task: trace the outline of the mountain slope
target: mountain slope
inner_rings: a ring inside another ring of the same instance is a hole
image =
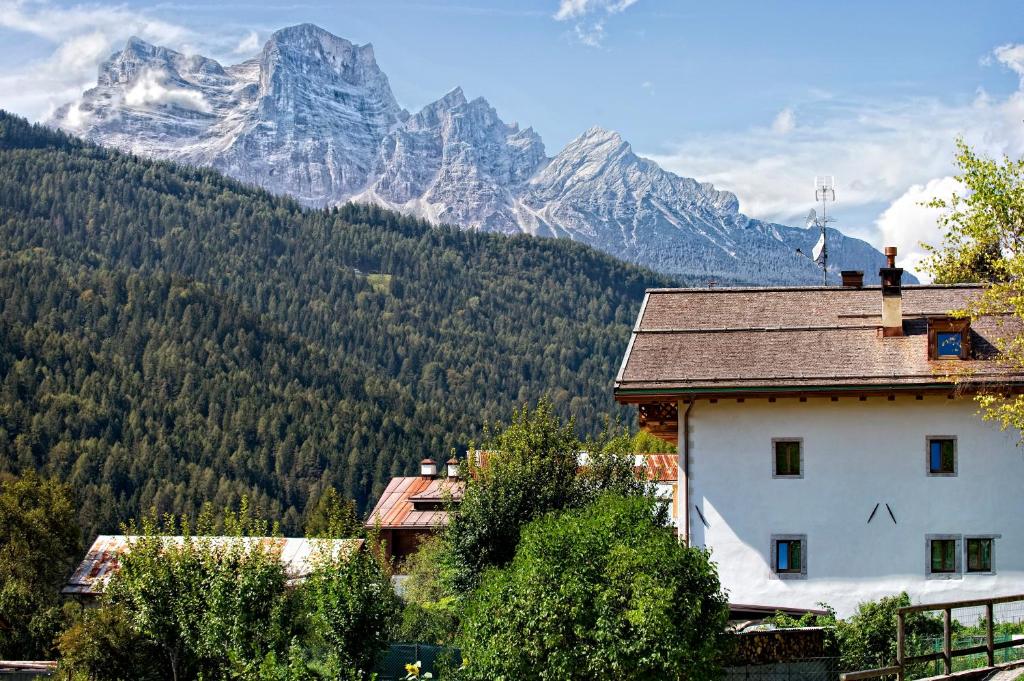
[[[32,467],[53,471],[82,490],[82,520],[89,529],[116,531],[118,523],[155,505],[161,511],[194,511],[204,499],[221,507],[246,493],[295,532],[305,510],[327,484],[365,505],[391,475],[410,472],[424,455],[443,456],[481,436],[481,425],[508,417],[513,406],[550,392],[563,413],[575,412],[583,427],[598,427],[603,415],[618,413],[609,388],[645,287],[675,282],[571,242],[432,227],[421,221],[362,205],[315,211],[225,178],[217,173],[124,155],[0,115],[0,472]]]
[[[736,196],[705,183],[675,175],[640,157],[614,132],[591,128],[551,159],[533,129],[505,123],[482,97],[468,101],[459,88],[412,115],[400,108],[368,45],[358,46],[307,23],[276,31],[255,59],[226,68],[207,58],[184,55],[134,39],[101,66],[97,86],[56,112],[51,124],[96,142],[140,154],[214,167],[236,178],[320,207],[348,201],[371,202],[435,222],[488,231],[567,237],[666,273],[708,279],[775,284],[819,283],[821,276],[813,262],[795,252],[811,249],[819,233],[765,222],[739,214]],[[828,235],[831,277],[837,281],[840,269],[862,269],[872,282],[885,258],[867,243],[830,229]]]

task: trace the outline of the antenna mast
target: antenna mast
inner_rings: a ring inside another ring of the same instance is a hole
[[[827,205],[829,201],[835,201],[835,180],[833,175],[815,176],[815,200],[821,202],[821,217],[819,218],[815,209],[811,209],[806,219],[806,228],[817,227],[820,231],[820,238],[810,254],[805,253],[798,247],[795,252],[810,259],[823,269],[823,285],[828,285],[827,276],[828,271],[827,266],[828,259],[827,244],[827,224],[836,220],[827,215]]]
[[[827,224],[835,219],[827,216],[827,203],[836,201],[835,190],[835,177],[830,175],[815,176],[815,200],[821,202],[821,216],[819,220],[812,210],[808,218],[808,228],[812,223],[820,229],[820,254],[813,254],[813,259],[820,264],[823,271],[823,284],[827,286]]]

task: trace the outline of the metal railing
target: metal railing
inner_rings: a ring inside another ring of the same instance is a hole
[[[996,642],[995,630],[996,606],[1012,603],[1024,603],[1024,594],[1008,596],[907,606],[898,609],[897,652],[895,665],[840,674],[840,681],[856,681],[895,676],[898,681],[904,681],[909,667],[936,661],[942,661],[943,677],[954,674],[954,658],[973,655],[985,655],[986,666],[982,667],[978,671],[997,669],[996,650],[1024,646],[1024,638],[1012,638]],[[906,623],[908,614],[942,611],[943,634],[941,650],[923,654],[907,655],[907,638]],[[979,627],[984,622],[985,631],[983,644],[957,648],[953,647],[953,610],[983,609],[984,614],[977,617]]]

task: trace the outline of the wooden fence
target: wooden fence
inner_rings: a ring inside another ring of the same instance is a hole
[[[907,606],[898,609],[897,646],[897,657],[893,666],[840,674],[840,681],[857,681],[894,676],[900,681],[904,681],[907,668],[912,665],[942,660],[945,677],[953,674],[953,659],[961,656],[985,654],[987,658],[987,666],[977,671],[989,672],[997,668],[995,654],[997,650],[1024,645],[1024,639],[1013,639],[996,642],[994,628],[995,605],[1024,602],[1024,594],[991,598]],[[943,643],[941,651],[911,656],[906,656],[906,617],[910,613],[943,611]],[[953,625],[952,612],[957,608],[985,608],[986,640],[985,644],[953,649],[952,641]]]

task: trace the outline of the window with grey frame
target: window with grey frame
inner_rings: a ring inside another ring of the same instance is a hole
[[[773,438],[772,443],[772,468],[773,478],[802,478],[804,473],[803,441],[799,438]]]
[[[1002,535],[994,534],[989,535],[967,535],[963,537],[964,547],[964,566],[966,574],[977,575],[996,575],[995,548],[995,541]]]
[[[926,538],[926,577],[933,579],[960,579],[963,573],[962,554],[962,536],[958,534],[928,534]]]
[[[807,575],[807,534],[776,534],[771,536],[770,557],[772,571],[778,579],[804,579]]]
[[[930,477],[955,477],[958,473],[957,437],[953,436],[927,436],[926,441],[926,460],[927,472]]]

